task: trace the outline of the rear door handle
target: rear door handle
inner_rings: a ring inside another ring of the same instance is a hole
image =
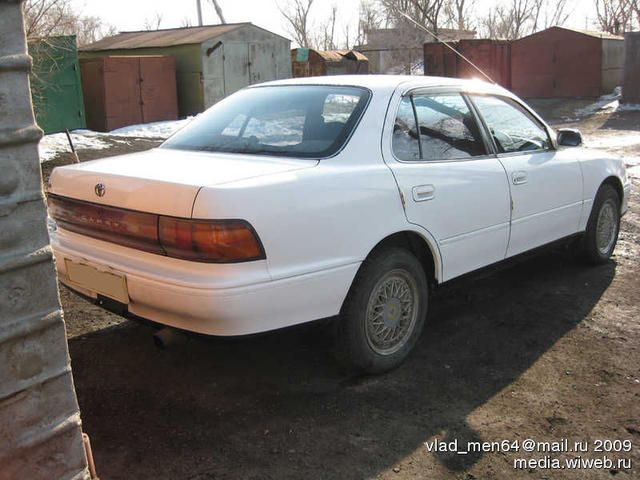
[[[435,197],[435,187],[432,185],[422,185],[418,186],[414,186],[412,189],[412,197],[414,201],[419,202],[430,200]]]
[[[514,185],[518,185],[527,183],[528,179],[527,172],[525,171],[514,171],[512,175],[512,180]]]

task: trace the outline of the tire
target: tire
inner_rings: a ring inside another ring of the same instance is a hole
[[[362,265],[343,304],[338,325],[336,342],[338,358],[347,367],[358,373],[377,374],[391,370],[402,363],[414,347],[421,333],[426,318],[429,295],[429,286],[425,272],[416,257],[402,248],[392,247],[375,252]]]
[[[620,199],[617,192],[613,186],[606,184],[601,186],[596,195],[583,240],[583,253],[587,262],[595,265],[607,262],[610,258],[615,248],[620,228]]]

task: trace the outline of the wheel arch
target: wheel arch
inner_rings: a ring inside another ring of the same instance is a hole
[[[605,185],[611,185],[615,189],[617,194],[620,202],[620,206],[622,209],[622,205],[624,197],[624,188],[622,182],[618,176],[611,175],[604,179],[599,188]]]
[[[413,230],[404,230],[390,234],[378,242],[371,250],[367,256],[367,258],[384,248],[395,246],[407,249],[419,260],[424,269],[430,283],[436,284],[439,283],[442,277],[442,271],[441,258],[437,247],[432,239],[428,239],[427,236]]]

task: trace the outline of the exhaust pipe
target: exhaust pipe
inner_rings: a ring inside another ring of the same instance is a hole
[[[159,330],[153,334],[153,340],[155,345],[160,349],[166,349],[173,345],[178,343],[186,337],[182,332],[170,327],[164,327]]]

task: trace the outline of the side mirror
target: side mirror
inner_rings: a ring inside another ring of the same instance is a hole
[[[557,141],[558,145],[565,146],[571,146],[573,147],[582,145],[582,137],[580,131],[576,129],[564,128],[558,131],[557,137]]]

